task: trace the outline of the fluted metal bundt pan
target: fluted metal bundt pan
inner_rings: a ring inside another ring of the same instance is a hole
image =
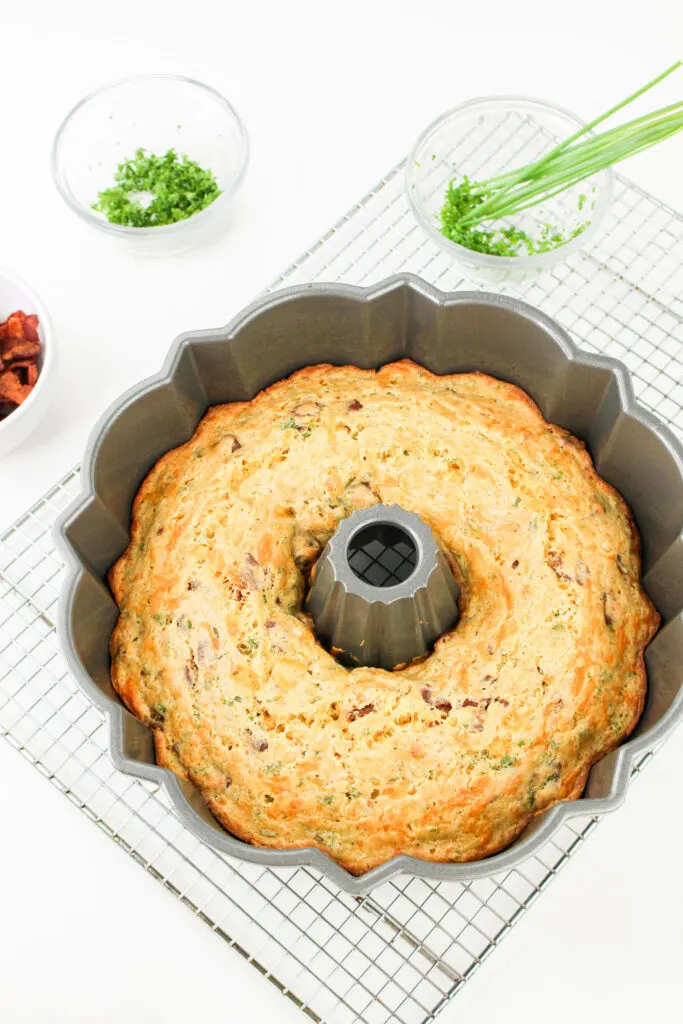
[[[61,519],[57,534],[67,566],[59,623],[61,642],[71,669],[84,690],[110,719],[111,756],[118,770],[156,782],[166,791],[181,821],[206,843],[232,856],[273,866],[311,865],[349,892],[359,894],[396,875],[407,873],[439,880],[468,880],[507,871],[534,853],[572,816],[604,814],[622,804],[636,759],[670,733],[683,715],[683,450],[668,428],[636,404],[626,369],[616,361],[580,352],[563,329],[536,309],[513,299],[481,293],[442,294],[414,276],[401,275],[366,289],[336,285],[314,285],[283,290],[255,302],[223,329],[185,334],[176,340],[161,372],[128,391],[106,413],[92,434],[82,466],[83,494]],[[317,849],[278,851],[251,846],[228,834],[213,818],[195,788],[155,764],[151,732],[124,709],[110,683],[108,643],[118,612],[106,583],[106,572],[128,544],[131,503],[140,483],[161,453],[188,440],[209,404],[252,398],[258,391],[302,366],[324,362],[376,367],[406,355],[438,374],[477,369],[517,383],[537,401],[546,417],[585,439],[600,474],[623,493],[635,516],[643,543],[645,587],[662,615],[663,625],[646,653],[649,683],[647,707],[634,736],[592,769],[583,798],[543,811],[510,848],[482,861],[464,864],[437,864],[402,855],[360,877],[354,877]]]

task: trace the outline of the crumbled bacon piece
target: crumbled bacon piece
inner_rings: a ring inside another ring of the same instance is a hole
[[[347,717],[350,722],[354,722],[357,718],[362,717],[370,713],[374,710],[374,704],[370,703],[360,708],[354,708],[348,713]]]
[[[38,328],[38,318],[34,315],[27,315],[18,310],[0,325],[0,418],[10,413],[27,399],[38,379],[37,361],[41,350]]]
[[[0,373],[0,402],[7,403],[12,403],[17,406],[21,405],[31,392],[32,388],[28,385],[22,384],[18,373],[10,369]]]
[[[421,693],[422,699],[431,706],[445,714],[447,716],[452,708],[452,703],[443,697],[434,697],[430,686],[426,686],[422,688]]]

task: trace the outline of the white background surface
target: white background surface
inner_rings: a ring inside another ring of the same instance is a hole
[[[369,2],[309,3],[118,0],[106,5],[88,0],[25,0],[20,4],[0,3],[0,263],[22,275],[39,291],[51,313],[61,356],[61,393],[49,424],[15,454],[0,458],[0,528],[5,527],[78,460],[88,431],[103,408],[125,387],[159,367],[170,342],[179,331],[222,324],[322,232],[402,156],[425,124],[444,109],[478,94],[518,92],[554,100],[588,117],[611,105],[675,60],[683,33],[681,1],[548,3]],[[4,742],[0,747],[0,1017],[3,1022],[72,1022],[303,1021],[301,1014],[84,818]],[[606,821],[439,1020],[496,1024],[553,1020],[554,1024],[681,1019],[679,966],[683,957],[679,857],[682,838],[680,735],[655,757],[620,812]],[[135,259],[83,225],[63,206],[51,183],[48,156],[54,128],[71,105],[92,88],[121,75],[157,70],[190,74],[222,90],[241,112],[251,133],[252,160],[230,231],[213,244],[179,257],[153,261]],[[683,139],[630,163],[627,174],[683,212]],[[660,88],[652,106],[683,95],[683,72]]]

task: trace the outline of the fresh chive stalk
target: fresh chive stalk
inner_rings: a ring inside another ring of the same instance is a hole
[[[519,245],[524,245],[529,253],[546,251],[564,243],[569,239],[545,224],[541,242],[537,243],[524,232],[515,228],[503,228],[496,232],[479,227],[485,222],[506,218],[540,204],[610,167],[665,140],[683,129],[683,102],[674,103],[611,129],[584,138],[589,132],[648,91],[679,68],[683,62],[678,61],[651,81],[571,135],[538,160],[522,167],[479,182],[471,182],[465,177],[458,185],[455,179],[450,182],[441,214],[441,230],[446,237],[469,248],[497,255],[518,255]],[[587,225],[581,225],[568,237],[575,237]]]

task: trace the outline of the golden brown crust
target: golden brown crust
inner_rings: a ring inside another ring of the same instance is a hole
[[[211,408],[188,443],[162,457],[147,477],[134,502],[130,545],[108,577],[121,614],[111,641],[113,683],[130,710],[154,729],[157,761],[197,785],[220,823],[246,841],[276,848],[320,847],[357,875],[401,852],[436,861],[482,859],[511,843],[536,812],[581,795],[590,766],[625,739],[641,715],[647,687],[643,651],[660,621],[639,583],[640,564],[638,535],[624,499],[598,476],[582,443],[544,420],[531,398],[515,386],[478,373],[438,377],[405,359],[376,371],[332,366],[307,367],[247,402]],[[325,542],[352,509],[380,501],[416,511],[437,532],[463,588],[461,619],[424,661],[391,673],[376,669],[346,670],[318,645],[302,607],[307,578]]]

